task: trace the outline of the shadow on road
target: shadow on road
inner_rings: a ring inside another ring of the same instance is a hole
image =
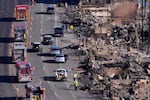
[[[15,76],[0,76],[0,82],[9,83],[17,83],[17,77]]]
[[[0,64],[14,64],[12,61],[12,57],[10,56],[0,56]]]
[[[51,33],[46,33],[39,36],[42,36],[49,35],[53,36],[54,35],[52,31]]]
[[[55,63],[55,61],[53,60],[43,60],[44,63]]]
[[[0,17],[0,22],[15,22],[16,20],[16,18],[12,17],[2,17],[1,19]]]
[[[46,12],[37,12],[34,14],[41,14],[52,15]]]
[[[23,97],[0,97],[0,100],[24,100]]]
[[[10,43],[14,42],[14,38],[10,37],[0,37],[0,43]]]
[[[44,81],[56,81],[54,76],[45,76],[43,77],[42,77]]]
[[[54,60],[43,60],[44,63],[57,63],[55,64],[61,63],[62,64],[66,62],[57,62]]]
[[[78,4],[80,0],[36,0],[36,3],[40,3],[51,4],[58,4],[58,3],[66,1],[68,4],[69,5],[77,5]]]
[[[36,3],[42,3],[51,4],[55,4],[64,0],[36,0]]]
[[[39,53],[37,52],[36,52],[31,49],[27,49],[27,52],[32,53]]]
[[[49,53],[39,53],[41,54],[36,54],[39,56],[53,56]]]

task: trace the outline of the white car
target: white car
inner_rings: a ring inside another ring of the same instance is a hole
[[[64,54],[56,54],[55,57],[55,62],[61,63],[65,63],[66,62],[66,58]]]
[[[61,48],[57,47],[59,46],[52,45],[50,49],[50,54],[53,55],[60,54],[61,52]]]

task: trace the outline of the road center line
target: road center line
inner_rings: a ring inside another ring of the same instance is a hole
[[[45,70],[45,67],[43,65],[43,70]]]
[[[58,47],[58,38],[56,38],[56,44]]]
[[[56,91],[55,93],[54,93],[56,97],[58,96]]]

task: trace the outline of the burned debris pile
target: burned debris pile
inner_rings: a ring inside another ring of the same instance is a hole
[[[147,35],[150,31],[148,27],[150,27],[149,21],[147,17],[150,11],[145,12],[143,18],[143,13],[139,7],[137,2],[130,2],[126,1],[124,2],[114,2],[110,5],[104,6],[84,5],[80,5],[77,7],[66,8],[66,12],[69,20],[68,22],[70,25],[74,25],[73,33],[76,34],[78,41],[80,41],[78,45],[74,46],[69,46],[69,48],[73,48],[77,47],[77,49],[80,59],[80,66],[77,68],[81,68],[85,71],[80,74],[80,78],[84,85],[81,89],[89,91],[89,93],[94,94],[100,96],[101,100],[148,100],[150,96],[150,39],[150,35]]]

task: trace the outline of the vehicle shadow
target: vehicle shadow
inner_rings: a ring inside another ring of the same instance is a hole
[[[43,60],[44,63],[57,63],[53,60]]]
[[[53,56],[49,53],[38,53],[40,54],[36,54],[39,56]]]
[[[34,14],[44,14],[51,15],[45,11],[46,12],[37,12]]]
[[[36,0],[36,3],[42,3],[51,4],[55,4],[64,0]]]
[[[0,100],[24,100],[24,98],[22,97],[0,97]]]
[[[41,36],[49,35],[53,36],[55,34],[51,33],[45,34],[47,33],[40,35]]]
[[[57,64],[59,63],[62,64],[66,62],[57,62],[54,60],[43,60],[44,63],[50,63]]]
[[[14,42],[14,38],[10,37],[0,37],[0,43],[10,43]]]
[[[10,56],[0,56],[0,64],[16,64],[12,62],[12,57]]]
[[[57,4],[65,1],[69,4],[67,5],[77,5],[78,4],[80,0],[36,0],[36,3],[40,3],[53,4]]]
[[[17,76],[0,76],[0,82],[9,83],[18,83],[17,80]]]
[[[12,17],[2,17],[1,19],[0,17],[0,22],[16,22],[16,18]]]
[[[31,49],[27,49],[27,52],[35,52]]]
[[[27,49],[27,52],[32,53],[41,53],[38,51],[36,51],[32,49]]]
[[[43,78],[44,81],[56,81],[54,76],[45,76],[40,78]]]

